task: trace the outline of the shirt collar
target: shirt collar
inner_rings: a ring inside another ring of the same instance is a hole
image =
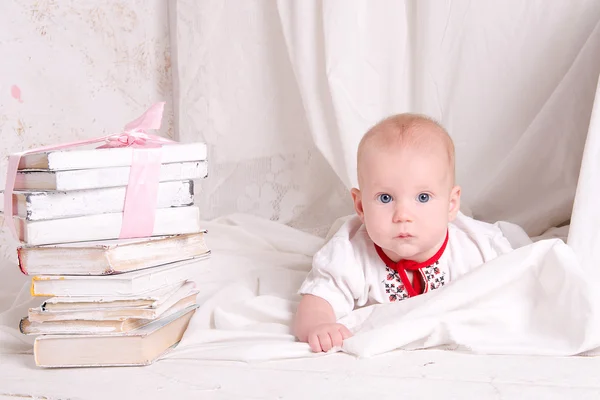
[[[449,235],[447,230],[445,239],[439,250],[430,258],[422,262],[418,262],[411,260],[406,260],[402,259],[396,262],[390,259],[378,245],[374,244],[377,252],[379,256],[388,268],[398,272],[403,283],[408,292],[411,297],[422,293],[423,291],[420,274],[415,273],[413,277],[413,283],[410,282],[406,273],[407,270],[413,271],[417,271],[422,268],[430,266],[436,263],[441,257],[447,246]]]

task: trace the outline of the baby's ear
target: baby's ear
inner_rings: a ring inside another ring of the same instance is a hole
[[[455,219],[458,212],[460,208],[460,202],[461,190],[460,186],[454,186],[452,189],[450,196],[449,203],[449,221],[453,221]]]
[[[354,205],[356,212],[360,219],[363,224],[364,222],[364,213],[362,199],[361,195],[360,190],[356,188],[352,188],[351,193]]]

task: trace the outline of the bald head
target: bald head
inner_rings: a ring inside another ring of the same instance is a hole
[[[445,129],[438,123],[429,117],[418,114],[403,113],[388,117],[371,128],[363,137],[359,145],[357,155],[357,162],[358,178],[360,183],[362,166],[367,155],[379,151],[391,151],[412,148],[430,153],[437,153],[447,161],[452,185],[454,184],[455,164],[455,153],[453,141]]]

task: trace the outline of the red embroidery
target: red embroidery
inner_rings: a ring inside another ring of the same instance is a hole
[[[388,273],[386,282],[384,281],[385,292],[388,296],[389,301],[392,302],[402,300],[409,297],[405,287],[402,282],[397,272],[388,268],[387,269]]]
[[[421,279],[422,274],[420,272],[421,269],[437,265],[439,259],[443,253],[447,245],[448,239],[448,231],[446,237],[441,247],[434,256],[427,260],[420,263],[410,260],[400,260],[397,262],[392,261],[383,251],[379,246],[375,245],[376,250],[378,254],[387,267],[389,272],[393,271],[399,275],[399,281],[403,284],[403,288],[408,292],[408,297],[412,297],[424,292],[424,288]],[[409,280],[406,272],[407,270],[414,271],[412,284]],[[433,272],[438,275],[440,272],[438,267],[434,267]],[[390,293],[389,291],[386,283],[386,293]],[[391,280],[389,273],[388,275],[388,280]],[[423,275],[428,280],[429,282],[429,277]],[[444,284],[443,283],[436,286],[438,287]],[[389,301],[395,301],[395,299]]]

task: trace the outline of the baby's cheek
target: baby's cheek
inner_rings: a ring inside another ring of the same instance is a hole
[[[387,236],[386,233],[388,226],[383,220],[375,215],[369,215],[365,214],[365,221],[364,221],[366,228],[367,232],[372,240],[377,243],[381,241],[381,239]]]
[[[365,220],[374,224],[380,223],[384,218],[384,214],[382,209],[381,208],[383,207],[374,207],[370,205],[369,206],[365,206],[364,211],[364,216]]]

